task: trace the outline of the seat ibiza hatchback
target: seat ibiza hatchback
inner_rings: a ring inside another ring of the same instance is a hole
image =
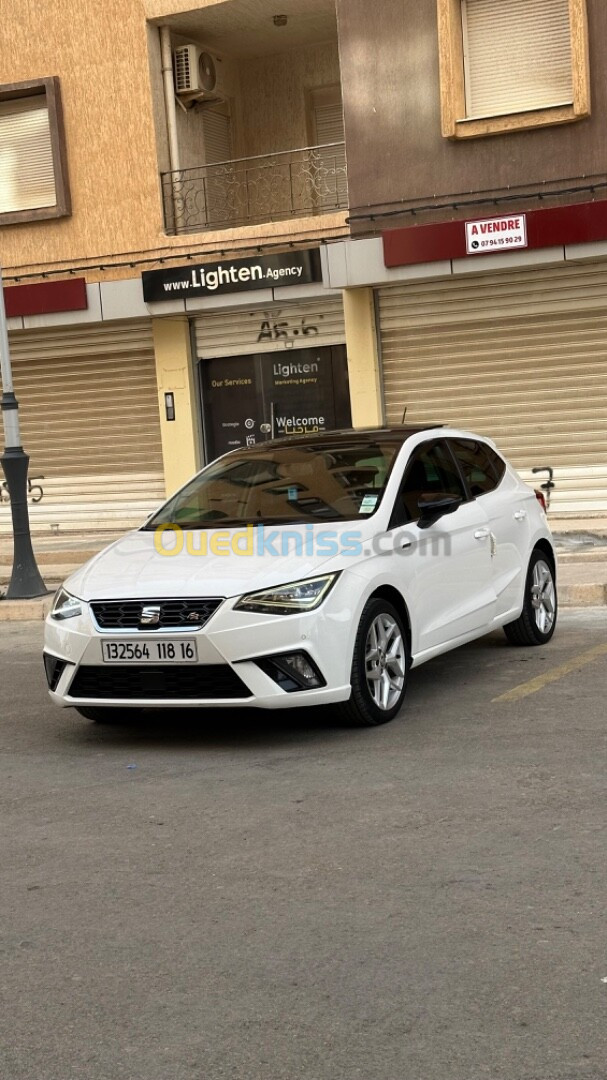
[[[557,611],[554,549],[542,505],[490,441],[465,431],[437,427],[337,432],[289,437],[230,453],[206,467],[171,498],[143,526],[107,548],[69,578],[59,590],[46,624],[44,661],[52,700],[95,720],[110,719],[126,709],[233,706],[275,708],[335,704],[353,722],[372,726],[392,719],[402,706],[409,669],[501,626],[515,645],[544,645],[554,633]]]

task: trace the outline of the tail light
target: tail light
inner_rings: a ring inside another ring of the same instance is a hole
[[[535,489],[534,492],[537,500],[540,504],[542,508],[545,513],[547,512],[547,507],[546,500],[544,494],[541,490]]]

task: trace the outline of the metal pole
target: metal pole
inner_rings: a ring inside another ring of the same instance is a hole
[[[176,101],[174,81],[171,33],[169,25],[164,24],[159,27],[161,58],[169,156],[170,177],[174,227],[175,233],[179,233],[182,222],[182,206],[179,200],[183,178],[181,172],[179,143],[175,102]]]
[[[31,541],[27,495],[27,482],[29,459],[21,445],[18,410],[18,403],[14,394],[2,280],[2,273],[0,267],[0,366],[2,382],[1,408],[4,426],[4,451],[0,460],[6,479],[10,498],[13,529],[14,555],[11,579],[5,597],[7,599],[26,599],[45,595],[48,591],[38,569]]]

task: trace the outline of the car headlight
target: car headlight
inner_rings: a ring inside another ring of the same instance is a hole
[[[65,620],[82,614],[82,602],[70,594],[62,587],[59,587],[55,596],[51,610],[51,618],[59,620]]]
[[[244,610],[258,613],[279,614],[291,614],[304,612],[312,610],[320,605],[326,597],[340,574],[335,573],[314,578],[307,579],[271,589],[248,594],[240,598],[235,605],[235,610]]]

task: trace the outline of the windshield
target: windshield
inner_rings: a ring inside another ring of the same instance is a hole
[[[356,442],[328,443],[236,451],[210,465],[164,505],[143,528],[151,530],[165,523],[193,529],[218,526],[224,527],[258,523],[275,524],[337,521],[370,517],[379,506],[390,469],[402,443],[382,441],[365,445]]]

